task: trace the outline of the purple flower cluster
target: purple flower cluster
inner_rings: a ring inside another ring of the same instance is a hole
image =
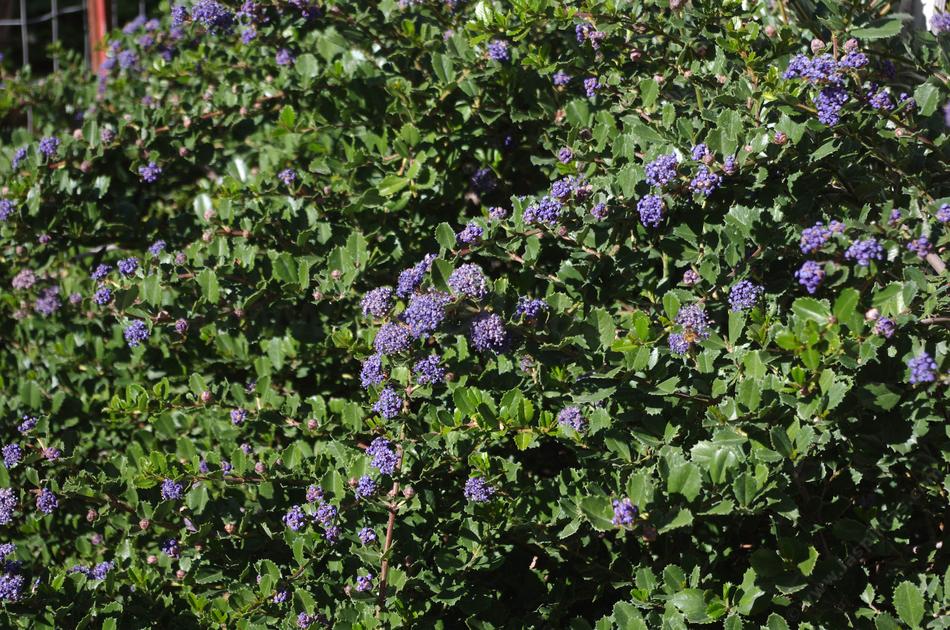
[[[721,176],[713,172],[707,166],[701,166],[697,171],[695,175],[689,184],[690,190],[694,193],[709,197],[719,186],[722,180]]]
[[[795,271],[795,276],[800,284],[805,287],[809,294],[814,294],[825,277],[825,273],[823,267],[819,263],[812,261],[806,261],[799,270]]]
[[[380,393],[377,401],[371,408],[387,420],[398,417],[401,413],[406,399],[401,396],[392,388],[387,386]]]
[[[402,298],[406,298],[414,292],[422,282],[426,274],[431,268],[432,264],[436,257],[434,254],[427,254],[424,259],[414,266],[401,272],[399,276],[396,291],[396,295]]]
[[[705,143],[700,143],[691,148],[691,157],[693,161],[705,162],[713,157],[708,147]]]
[[[364,316],[372,316],[378,318],[385,317],[391,310],[393,306],[393,289],[389,287],[380,287],[367,292],[361,301],[362,312]]]
[[[290,187],[294,184],[297,178],[297,174],[295,170],[291,168],[286,168],[279,172],[277,176],[285,186]]]
[[[146,165],[138,167],[139,176],[145,183],[153,183],[157,181],[162,172],[162,168],[154,162],[150,162]]]
[[[872,237],[867,239],[854,241],[845,252],[845,258],[849,260],[854,260],[860,266],[866,267],[870,265],[871,260],[882,260],[884,252],[883,248],[877,240]]]
[[[363,545],[367,545],[377,540],[377,536],[373,529],[367,527],[361,528],[358,533],[358,537]]]
[[[642,224],[647,227],[658,227],[662,220],[665,208],[665,202],[659,195],[647,194],[637,202],[637,210]]]
[[[36,501],[37,509],[45,514],[51,514],[59,507],[59,503],[55,494],[47,488],[43,488],[37,496]]]
[[[473,263],[468,263],[462,265],[451,273],[447,282],[454,294],[479,300],[483,299],[488,293],[488,286],[487,279],[479,266]]]
[[[243,424],[246,420],[248,413],[246,409],[242,408],[236,408],[231,410],[229,414],[232,424],[237,425]]]
[[[603,86],[600,82],[598,78],[593,76],[585,79],[583,83],[586,95],[589,99],[595,97],[597,93]]]
[[[501,62],[506,62],[510,60],[509,42],[501,39],[495,39],[489,43],[487,52],[489,59]]]
[[[924,350],[920,354],[908,360],[907,364],[910,371],[910,376],[909,380],[910,384],[928,383],[936,380],[936,375],[937,365],[933,358]]]
[[[832,231],[828,228],[824,226],[822,222],[818,222],[813,226],[803,230],[800,242],[800,248],[803,253],[810,253],[819,250],[832,237]]]
[[[9,217],[15,210],[15,206],[13,202],[9,200],[4,198],[0,198],[0,221],[6,221]]]
[[[568,84],[571,80],[571,76],[561,70],[557,70],[552,77],[552,81],[555,86],[564,86]]]
[[[150,333],[144,321],[140,320],[135,320],[124,329],[124,337],[129,347],[133,348],[138,346],[149,338]]]
[[[839,85],[832,85],[823,88],[811,98],[816,107],[818,120],[824,124],[831,126],[837,125],[840,120],[840,111],[850,98],[845,88]]]
[[[678,158],[672,153],[668,155],[663,155],[648,163],[645,169],[646,177],[645,175],[646,182],[652,186],[662,188],[674,180],[678,175]]]
[[[937,211],[936,216],[937,220],[941,223],[946,223],[950,222],[950,204],[942,204],[940,208]]]
[[[18,444],[12,443],[4,446],[0,450],[4,465],[7,469],[15,468],[22,460],[23,455],[21,447]]]
[[[586,426],[586,419],[579,407],[575,406],[568,406],[560,411],[557,418],[559,424],[571,427],[578,432],[582,432]]]
[[[108,561],[99,563],[91,568],[80,565],[75,565],[67,571],[69,573],[80,573],[91,579],[104,580],[115,565],[114,561]]]
[[[159,239],[154,242],[147,250],[150,255],[158,257],[162,251],[166,248],[166,241]]]
[[[872,84],[866,95],[867,100],[872,108],[880,111],[887,112],[893,110],[895,106],[890,94],[885,87],[878,90],[877,84]]]
[[[281,519],[288,528],[295,532],[300,530],[306,526],[308,517],[300,505],[293,505],[288,510],[286,514]]]
[[[496,314],[483,313],[472,319],[470,327],[470,339],[474,348],[480,352],[490,352],[497,353],[501,352],[507,347],[508,335],[501,317]]]
[[[363,475],[358,479],[355,489],[355,498],[358,500],[366,497],[370,497],[376,494],[378,490],[377,482],[371,477],[367,475]]]
[[[890,318],[882,317],[875,322],[873,329],[874,334],[882,336],[885,338],[890,338],[894,333],[896,329],[895,323]]]
[[[26,433],[32,430],[36,425],[38,420],[34,417],[27,414],[22,416],[22,420],[17,430],[21,433]]]
[[[130,257],[118,261],[117,266],[120,273],[126,277],[134,275],[140,263],[136,257]]]
[[[374,340],[374,348],[377,353],[383,355],[397,354],[406,350],[410,347],[411,341],[410,332],[408,328],[396,323],[390,322],[383,325],[378,331]]]
[[[910,240],[907,245],[907,249],[915,253],[920,258],[925,258],[932,250],[932,246],[929,240],[926,236],[920,236],[919,238]]]
[[[53,136],[45,137],[40,140],[38,144],[39,151],[48,159],[52,159],[56,154],[60,145],[60,140]]]
[[[295,56],[288,48],[282,48],[278,50],[275,56],[275,61],[278,66],[287,66],[293,64],[295,60]]]
[[[591,215],[596,219],[601,221],[607,218],[609,211],[606,203],[602,202],[599,202],[592,207],[590,211]]]
[[[392,475],[398,462],[398,457],[396,453],[393,449],[390,441],[381,437],[376,437],[371,443],[366,451],[367,456],[372,457],[371,466],[377,469],[381,474],[388,475]]]
[[[20,165],[27,156],[28,152],[26,147],[19,147],[15,152],[12,161],[12,169],[14,170],[18,169]]]
[[[572,150],[568,147],[562,147],[558,152],[557,157],[559,162],[563,164],[567,164],[572,160],[574,155]]]
[[[162,499],[167,501],[172,500],[177,500],[182,497],[183,485],[169,478],[163,480],[161,487],[161,493]]]
[[[694,304],[681,307],[675,318],[675,323],[684,330],[680,333],[674,333],[670,335],[668,341],[670,349],[674,354],[685,354],[696,341],[708,338],[710,334],[709,327],[711,322],[708,316],[700,305]]]
[[[44,316],[49,316],[59,310],[62,304],[59,295],[60,290],[58,286],[50,287],[43,290],[37,299],[34,304],[34,310],[38,313]]]
[[[160,545],[160,549],[163,553],[172,558],[177,558],[180,554],[180,548],[177,539],[172,538],[166,540]]]
[[[36,281],[36,274],[30,269],[23,269],[15,275],[11,281],[11,285],[14,289],[25,290],[32,288]]]
[[[553,224],[557,222],[560,216],[562,208],[561,202],[553,196],[544,196],[535,204],[530,205],[526,208],[523,216],[525,223],[533,223],[537,222],[549,224]]]
[[[191,19],[196,22],[202,25],[210,32],[215,34],[229,30],[234,20],[234,15],[224,6],[215,0],[197,0],[193,6],[191,12]],[[177,15],[173,19],[179,19]]]
[[[696,284],[700,281],[700,275],[695,270],[691,269],[687,269],[683,274],[682,283],[688,286],[692,286]]]
[[[382,356],[379,354],[372,354],[362,364],[360,377],[362,387],[365,388],[382,384],[386,378],[382,364]]]
[[[526,320],[536,320],[550,308],[547,302],[541,299],[529,298],[523,296],[519,298],[515,313],[515,317],[523,316]]]
[[[634,524],[639,514],[638,507],[632,503],[628,497],[621,500],[615,500],[612,502],[614,515],[612,520],[613,524],[621,527]]]
[[[14,491],[10,488],[0,488],[0,525],[7,525],[13,520],[13,513],[18,504],[18,500]]]
[[[465,228],[456,235],[457,242],[464,244],[470,244],[479,241],[483,235],[483,230],[480,226],[473,222],[469,222]]]
[[[464,497],[471,502],[480,503],[488,502],[496,492],[495,488],[492,486],[481,477],[471,477],[466,481],[464,489]]]
[[[358,576],[356,580],[356,585],[355,589],[359,592],[364,592],[370,590],[372,587],[373,574],[368,574],[364,576]]]
[[[108,276],[112,269],[111,265],[103,264],[99,264],[94,271],[90,274],[91,279],[95,281],[99,281],[103,279]]]
[[[490,219],[497,221],[503,220],[508,216],[508,212],[505,208],[501,207],[491,207],[488,213]]]
[[[445,370],[441,364],[441,357],[434,354],[418,361],[413,368],[413,372],[416,376],[416,382],[421,385],[434,384],[444,382],[445,376]]]
[[[747,280],[742,280],[731,287],[729,298],[730,308],[733,312],[738,312],[750,309],[756,304],[764,293],[764,288]]]

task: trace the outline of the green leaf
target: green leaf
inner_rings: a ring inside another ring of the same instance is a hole
[[[385,197],[391,197],[406,187],[410,181],[408,178],[392,174],[389,174],[382,179],[378,185],[377,189],[379,193]]]
[[[901,620],[914,628],[920,627],[921,622],[924,616],[924,597],[918,588],[908,580],[900,583],[894,591],[893,602],[895,608]]]
[[[453,251],[457,241],[455,232],[448,223],[442,222],[436,229],[436,239],[440,246],[446,251]]]
[[[286,128],[292,128],[296,121],[296,113],[294,108],[290,105],[285,105],[281,110],[279,116],[279,123]]]
[[[697,465],[690,462],[681,462],[671,467],[667,480],[667,491],[670,493],[677,493],[683,495],[688,501],[692,502],[698,495],[701,489],[702,477],[700,468]]]
[[[885,18],[873,22],[867,26],[856,29],[850,33],[852,36],[859,39],[870,40],[889,38],[899,34],[903,28],[904,22],[913,20],[912,16],[902,13],[894,13]]]
[[[431,61],[434,73],[441,83],[445,84],[454,82],[456,77],[454,66],[451,58],[446,55],[436,52],[431,53]]]
[[[209,268],[205,268],[196,276],[196,280],[200,288],[205,299],[214,304],[218,302],[219,298],[219,288],[217,276],[215,272]]]
[[[807,297],[796,299],[792,305],[793,312],[801,319],[815,321],[820,325],[826,325],[829,321],[831,317],[831,312],[826,302]]]

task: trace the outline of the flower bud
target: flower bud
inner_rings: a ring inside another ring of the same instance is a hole
[[[670,10],[676,11],[682,8],[686,4],[686,0],[670,0]]]
[[[317,430],[318,424],[316,420],[311,418],[307,422],[307,426],[308,430],[313,431]]]
[[[825,48],[825,44],[821,39],[816,38],[811,41],[810,47],[813,54],[817,54]]]
[[[765,35],[769,38],[774,38],[777,33],[777,29],[772,25],[767,25],[764,30]]]
[[[83,139],[82,129],[75,129],[72,134],[74,139],[78,141]]]
[[[143,531],[148,529],[150,525],[150,523],[149,519],[142,518],[139,522],[139,524],[140,530],[144,530]]]
[[[185,158],[188,154],[188,149],[183,146],[179,148],[178,152],[180,157]]]
[[[80,171],[84,173],[89,173],[92,168],[92,164],[90,160],[85,160],[81,162],[79,167]]]
[[[845,42],[844,47],[844,51],[847,53],[852,53],[856,52],[859,48],[859,43],[855,38],[850,38]]]
[[[357,484],[357,479],[354,477],[352,477],[348,479],[348,484],[351,488],[355,488]]]
[[[202,241],[207,243],[211,241],[213,237],[213,233],[210,231],[205,231],[202,235]]]
[[[629,52],[629,58],[631,62],[637,62],[641,59],[642,55],[642,51],[638,50],[639,49],[635,49]]]
[[[339,280],[342,276],[342,271],[338,269],[334,269],[331,273],[331,278],[334,280]]]
[[[783,132],[779,131],[774,134],[773,140],[775,144],[782,145],[786,144],[788,140],[788,136]]]
[[[87,512],[86,516],[86,520],[91,523],[95,521],[98,517],[98,512],[94,509],[90,508]]]
[[[880,314],[877,308],[872,308],[865,312],[865,319],[868,321],[876,321],[879,317]]]
[[[227,523],[224,525],[224,529],[227,534],[233,534],[236,529],[236,525],[233,523]]]
[[[415,491],[413,487],[411,486],[407,486],[402,491],[403,495],[406,499],[410,499],[414,497],[415,495]]]
[[[207,390],[205,390],[200,393],[200,398],[201,402],[207,404],[212,400],[213,396],[211,392]]]
[[[265,472],[266,468],[263,462],[259,461],[255,463],[255,472],[258,474],[262,474]]]
[[[178,580],[181,580],[185,578],[186,574],[186,572],[182,569],[178,569],[176,572],[176,576]]]
[[[147,558],[147,562],[149,565],[153,565],[157,563],[158,559],[157,556],[153,555],[149,555]]]

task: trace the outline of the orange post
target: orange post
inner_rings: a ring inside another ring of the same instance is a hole
[[[105,50],[103,46],[104,39],[107,31],[106,11],[105,0],[87,0],[87,12],[90,59],[94,71],[98,72],[106,57]]]

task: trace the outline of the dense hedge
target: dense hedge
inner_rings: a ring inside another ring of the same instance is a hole
[[[27,76],[4,76],[0,218],[0,404],[4,420],[0,494],[3,624],[13,627],[394,627],[845,628],[946,627],[950,608],[946,520],[950,482],[947,396],[949,180],[948,17],[938,14],[929,31],[913,31],[887,2],[684,0],[258,1],[198,0],[111,36],[107,66],[92,81],[75,65],[39,84]],[[37,134],[12,126],[31,105]]]

